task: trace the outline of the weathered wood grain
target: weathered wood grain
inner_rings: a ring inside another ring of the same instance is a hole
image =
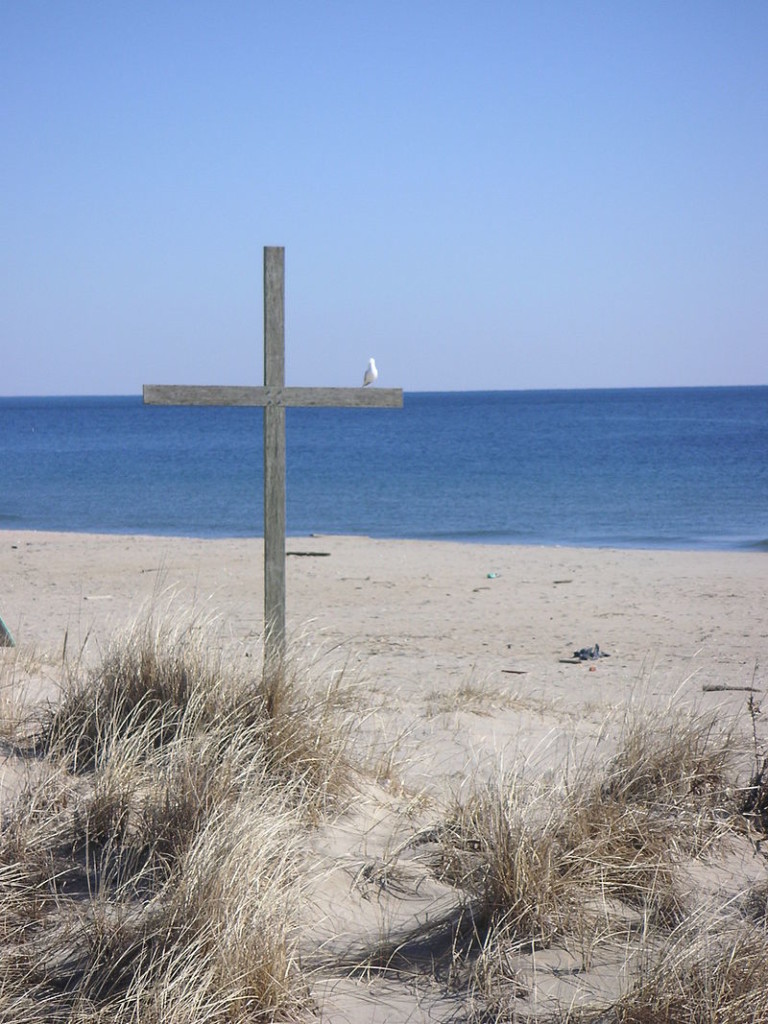
[[[292,407],[396,408],[403,406],[403,393],[401,389],[286,387],[282,388],[245,386],[145,385],[143,389],[144,403],[148,405],[192,406],[238,406],[265,407],[269,405]]]
[[[282,674],[286,647],[285,618],[286,593],[285,586],[285,543],[286,521],[285,458],[285,406],[268,401],[264,409],[264,608],[265,648],[264,672],[270,680]],[[266,393],[281,392],[284,386],[284,252],[283,248],[267,247],[264,252],[264,380]]]

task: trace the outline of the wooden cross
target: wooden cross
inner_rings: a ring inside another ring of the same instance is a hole
[[[285,544],[286,522],[285,477],[285,407],[403,407],[402,389],[285,387],[284,290],[284,247],[265,247],[264,252],[264,387],[144,385],[143,403],[153,405],[238,406],[258,406],[264,409],[264,670],[266,678],[282,673],[286,646],[285,615]]]

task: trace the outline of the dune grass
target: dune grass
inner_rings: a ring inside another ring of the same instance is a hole
[[[0,828],[0,1020],[25,1024],[229,1024],[320,1019],[312,997],[313,979],[300,964],[300,900],[312,834],[372,783],[351,755],[351,739],[367,709],[356,707],[338,674],[327,686],[312,685],[297,668],[265,684],[259,668],[221,656],[209,623],[147,617],[114,641],[94,667],[63,664],[60,696],[25,718],[15,700],[8,699],[7,747],[27,774]],[[339,960],[336,972],[381,972],[446,988],[466,1020],[521,1021],[529,992],[520,959],[557,948],[570,955],[576,973],[588,976],[606,948],[625,950],[623,989],[592,1003],[582,1000],[535,1018],[555,1024],[734,1024],[745,1021],[768,1024],[768,880],[722,906],[700,906],[686,881],[686,865],[713,860],[735,835],[762,828],[763,760],[755,751],[756,776],[740,787],[736,770],[745,748],[741,738],[711,717],[685,712],[661,715],[645,711],[628,715],[613,754],[537,774],[524,767],[488,779],[472,777],[438,820],[426,820],[428,803],[418,804],[421,826],[411,839],[394,844],[379,875],[357,873],[349,891],[391,902],[415,897],[424,878],[457,896],[438,913],[381,935],[376,947]],[[398,792],[389,784],[385,797],[394,809]]]
[[[764,929],[734,925],[728,921],[720,922],[713,916],[707,919],[687,923],[671,935],[642,966],[635,981],[626,993],[608,1007],[564,1011],[550,1024],[766,1024],[768,1020],[768,935]]]
[[[674,865],[681,852],[699,856],[727,828],[729,768],[733,747],[729,733],[716,731],[712,722],[701,718],[680,716],[665,723],[646,715],[627,724],[619,750],[607,764],[586,766],[570,776],[527,784],[524,776],[516,773],[472,791],[456,803],[442,830],[441,870],[444,876],[473,895],[476,916],[490,920],[524,945],[548,944],[580,923],[591,900],[617,901],[670,928],[678,923],[684,911],[676,885]]]
[[[289,669],[265,684],[259,669],[226,663],[210,642],[213,629],[198,621],[156,620],[149,616],[112,643],[96,670],[67,675],[60,700],[47,711],[38,739],[39,750],[74,773],[87,772],[113,757],[119,745],[136,737],[133,749],[148,758],[153,750],[165,750],[178,741],[188,746],[193,737],[205,736],[211,748],[218,742],[223,750],[231,745],[256,757],[270,776],[299,787],[309,803],[318,805],[340,794],[349,783],[350,766],[345,757],[347,736],[340,719],[342,680],[337,680],[323,693],[307,689]]]
[[[326,689],[309,688],[287,673],[269,683],[210,654],[210,633],[196,623],[156,623],[150,617],[116,640],[95,668],[64,665],[60,698],[37,714],[40,725],[27,750],[27,781],[6,813],[0,838],[1,951],[0,956],[0,1019],[40,1021],[243,1021],[297,1019],[310,1014],[310,999],[293,951],[299,851],[309,828],[354,789],[355,773],[347,753],[349,728],[338,681]]]
[[[734,940],[731,974],[722,975],[730,953],[699,947],[693,960],[691,917],[701,911],[685,882],[684,865],[716,857],[726,842],[739,831],[738,794],[734,773],[739,747],[731,730],[719,727],[713,717],[684,713],[661,716],[645,712],[627,718],[616,752],[609,759],[527,781],[525,772],[506,773],[494,782],[470,785],[436,830],[435,871],[466,894],[466,912],[474,923],[475,947],[455,971],[466,985],[480,1020],[519,1020],[519,994],[525,987],[512,964],[536,951],[557,947],[573,955],[574,973],[588,975],[604,947],[623,947],[627,962],[667,949],[626,1000],[582,1018],[574,1011],[556,1019],[608,1021],[618,1024],[677,1024],[677,1020],[735,1021],[739,1016],[721,1016],[718,1000],[731,983],[756,1005],[768,1005],[768,994],[754,949],[766,950],[766,930],[757,928]],[[708,1009],[695,1019],[666,1013],[662,988],[693,984],[703,971],[710,979]],[[762,890],[752,894],[751,907],[760,907]]]

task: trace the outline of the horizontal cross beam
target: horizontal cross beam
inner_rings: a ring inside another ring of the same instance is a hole
[[[342,388],[291,387],[203,386],[167,385],[145,385],[143,389],[143,403],[151,405],[198,406],[287,407],[342,407],[346,408],[363,407],[368,408],[383,407],[394,408],[403,406],[403,389],[379,389],[356,387]]]

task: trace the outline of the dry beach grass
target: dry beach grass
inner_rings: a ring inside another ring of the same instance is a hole
[[[20,646],[2,651],[0,687],[4,768],[0,841],[0,1020],[81,1022],[444,1021],[639,1024],[768,1022],[768,872],[764,851],[768,813],[760,658],[762,620],[743,617],[739,668],[722,667],[723,685],[752,685],[753,691],[703,692],[687,672],[654,672],[623,690],[616,655],[627,635],[617,630],[606,662],[556,668],[583,687],[568,700],[555,677],[538,686],[536,664],[518,656],[506,678],[474,658],[453,675],[407,652],[356,657],[365,644],[394,642],[393,620],[404,615],[414,636],[418,614],[387,597],[367,607],[379,624],[374,637],[340,643],[314,623],[294,647],[290,671],[278,686],[263,687],[256,638],[233,636],[231,617],[202,613],[197,600],[166,602],[155,586],[149,612],[135,613],[128,628],[94,619],[75,641],[71,619],[47,648],[14,622]],[[478,637],[493,629],[488,605],[479,609]],[[633,614],[640,628],[665,609],[657,606]],[[463,601],[468,620],[478,594],[470,587]],[[434,600],[435,629],[451,638]]]
[[[289,677],[267,690],[243,672],[235,672],[205,652],[210,623],[159,624],[147,618],[114,642],[94,669],[63,663],[61,695],[43,708],[32,708],[29,728],[5,728],[8,747],[23,767],[23,781],[15,799],[6,809],[0,846],[4,914],[1,988],[8,1020],[222,1020],[292,1017],[308,1001],[293,954],[290,933],[297,854],[302,835],[351,786],[351,770],[345,758],[346,725],[334,707],[336,689],[310,695]]]

